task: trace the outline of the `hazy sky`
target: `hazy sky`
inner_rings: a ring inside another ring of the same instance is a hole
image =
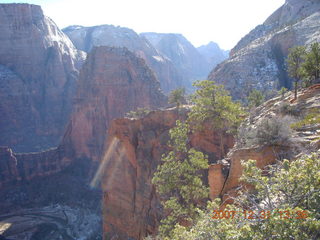
[[[70,25],[79,25],[88,26],[104,24],[111,24],[130,28],[138,32],[163,32],[182,33],[190,42],[196,46],[206,44],[211,41],[217,42],[223,49],[231,49],[240,39],[257,25],[262,23],[273,12],[283,4],[286,0],[175,0],[92,0],[88,1],[80,0],[26,0],[4,1],[0,0],[0,3],[24,2],[37,4],[42,6],[45,14],[53,19],[60,28]]]

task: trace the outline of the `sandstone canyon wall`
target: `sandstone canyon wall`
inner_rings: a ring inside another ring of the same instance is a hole
[[[79,68],[85,57],[84,53],[76,50],[71,42],[58,28],[51,19],[45,16],[39,6],[26,4],[0,4],[0,116],[0,145],[6,145],[19,152],[34,151],[42,150],[53,146],[57,146],[62,136],[72,108],[72,98],[75,92]]]
[[[156,76],[160,82],[162,90],[167,93],[176,88],[183,86],[182,76],[170,60],[154,48],[145,38],[140,36],[131,29],[120,27],[116,27],[112,25],[103,25],[99,26],[88,27],[76,26],[71,26],[62,30],[66,33],[77,48],[86,52],[90,52],[94,46],[99,46],[120,47],[124,47],[133,52],[138,56],[144,59],[149,67],[154,71]]]
[[[115,118],[122,117],[131,110],[135,110],[139,107],[144,107],[152,109],[166,105],[166,98],[161,91],[159,83],[154,74],[147,66],[143,59],[139,58],[133,53],[124,48],[115,48],[102,46],[94,48],[88,56],[86,63],[84,64],[80,74],[78,91],[76,95],[74,106],[74,110],[62,144],[67,144],[70,148],[70,154],[78,157],[85,156],[90,158],[95,162],[99,161],[102,153],[107,135],[107,130],[111,121]]]
[[[320,16],[320,1],[308,0],[303,1],[297,0],[286,0],[285,4],[268,18],[263,24],[258,26],[247,35],[239,41],[239,43],[231,50],[229,59],[218,65],[209,75],[209,79],[226,86],[234,98],[243,100],[254,87],[264,92],[276,90],[284,86],[291,89],[292,83],[286,72],[286,58],[288,54],[288,49],[294,46],[309,44],[316,41],[320,42],[320,26],[319,22]]]
[[[175,126],[176,119],[185,120],[188,112],[184,109],[179,112],[175,109],[160,111],[154,111],[150,113],[145,117],[138,119],[131,119],[125,118],[113,120],[109,128],[108,139],[101,165],[104,172],[102,180],[103,198],[103,223],[104,239],[142,239],[148,235],[156,233],[162,214],[162,208],[159,201],[159,197],[156,192],[155,187],[151,182],[153,175],[161,161],[162,154],[169,151],[167,144],[169,139],[169,129]],[[212,131],[193,133],[189,137],[191,145],[207,154],[211,163],[223,158],[220,147],[220,134]],[[224,146],[226,151],[233,146],[234,140],[232,136],[226,135],[224,139]]]

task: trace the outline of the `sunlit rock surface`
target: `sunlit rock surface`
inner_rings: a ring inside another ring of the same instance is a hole
[[[96,46],[122,47],[126,47],[126,48],[145,60],[147,65],[153,70],[161,85],[162,90],[167,93],[176,88],[183,86],[182,75],[176,68],[173,62],[161,53],[147,40],[143,37],[140,36],[131,29],[120,27],[116,27],[112,25],[102,25],[98,26],[89,27],[77,26],[70,26],[62,30],[67,35],[78,49],[89,52]]]
[[[254,88],[266,93],[272,94],[272,91],[279,89],[283,86],[290,89],[292,85],[292,80],[288,77],[286,69],[286,58],[288,54],[288,49],[297,45],[302,45],[309,44],[313,42],[320,41],[320,2],[312,0],[298,1],[300,0],[287,0],[284,5],[269,17],[263,24],[258,26],[247,35],[239,41],[237,45],[231,50],[229,59],[218,65],[209,75],[209,79],[226,86],[234,98],[239,99],[244,99],[249,93]]]

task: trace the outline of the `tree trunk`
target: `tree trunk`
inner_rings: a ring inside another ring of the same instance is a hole
[[[222,156],[223,159],[225,156],[224,141],[223,135],[223,131],[221,131],[220,136],[220,149]]]

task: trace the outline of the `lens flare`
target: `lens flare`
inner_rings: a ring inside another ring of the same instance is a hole
[[[119,145],[120,142],[118,138],[117,139],[116,137],[112,139],[111,143],[108,148],[108,149],[104,155],[103,160],[102,160],[96,173],[90,184],[91,187],[93,188],[97,187],[100,181],[101,181],[101,177],[103,176],[104,170],[106,166],[106,165],[114,154],[115,151]]]

